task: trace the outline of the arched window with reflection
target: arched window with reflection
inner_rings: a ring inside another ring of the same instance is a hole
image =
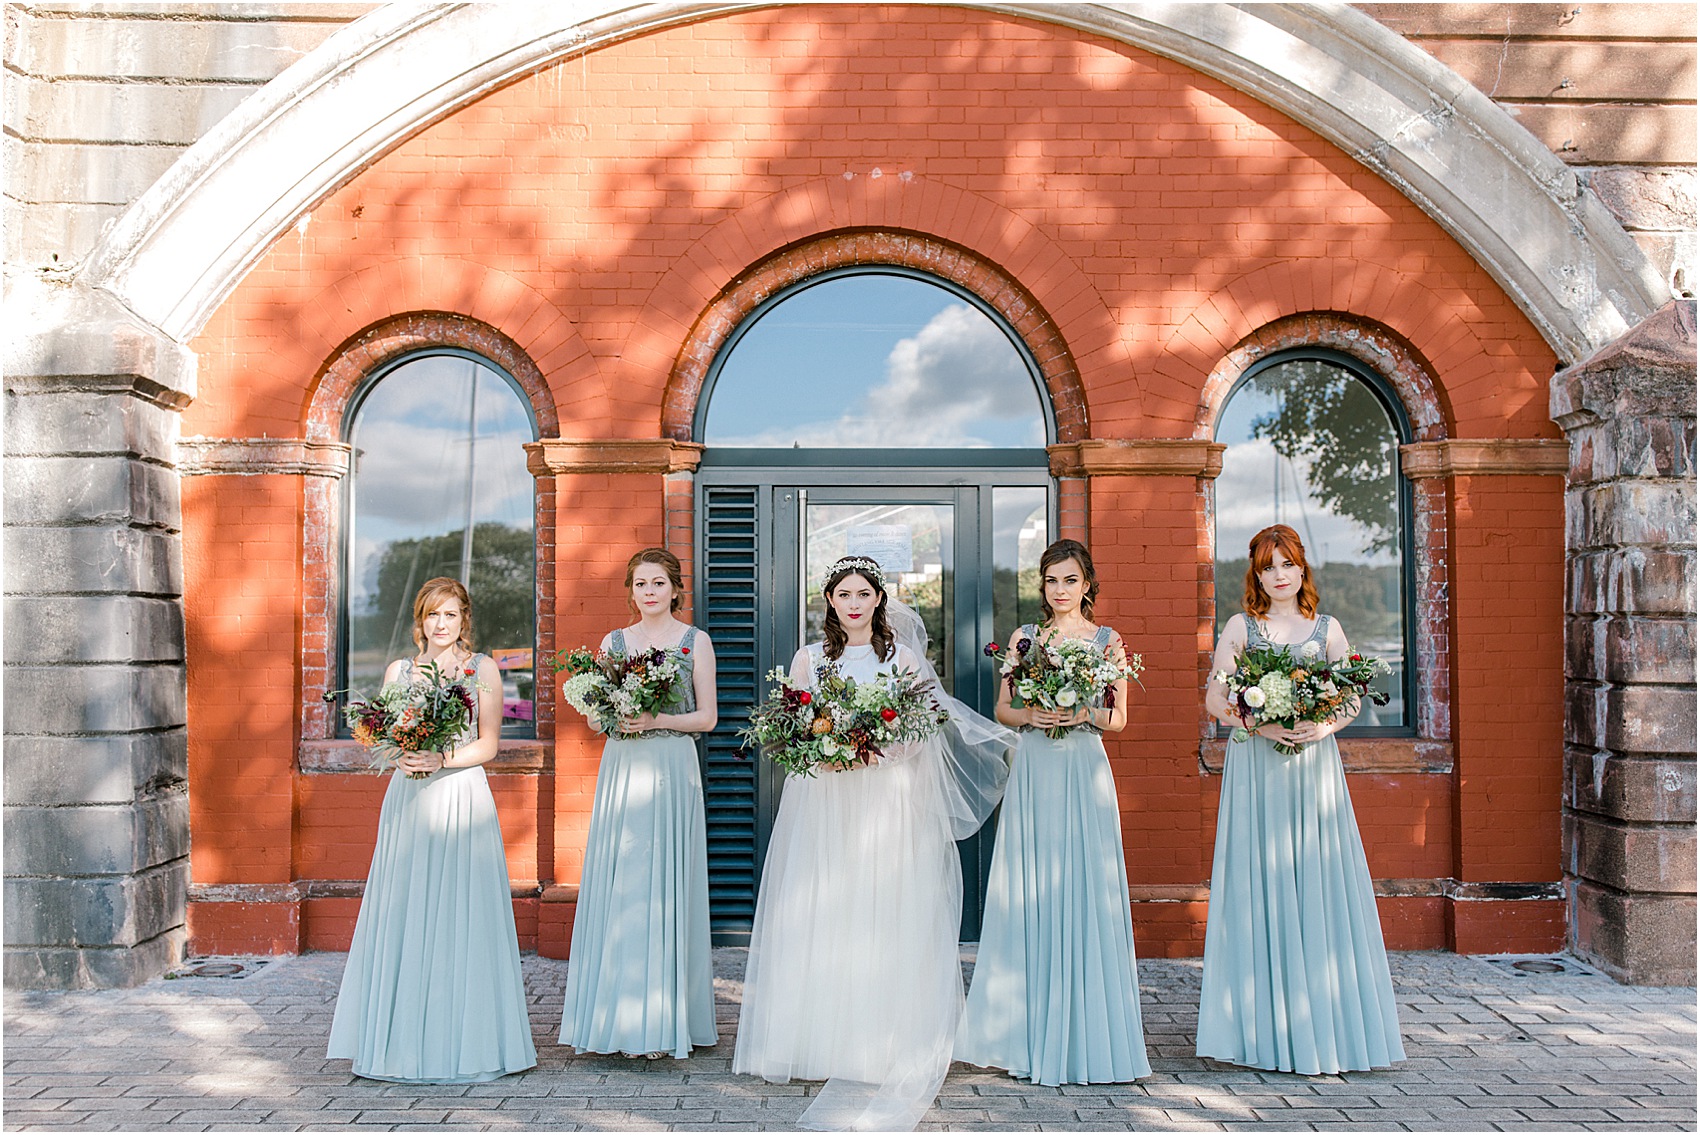
[[[1339,618],[1358,650],[1386,659],[1394,671],[1381,682],[1392,699],[1386,707],[1366,704],[1353,730],[1407,732],[1415,718],[1411,692],[1414,688],[1408,483],[1398,469],[1398,446],[1410,437],[1404,412],[1380,379],[1355,359],[1331,351],[1311,350],[1273,355],[1250,368],[1232,391],[1217,422],[1216,440],[1227,446],[1215,487],[1217,632],[1240,609],[1249,538],[1268,524],[1283,523],[1298,531],[1314,570],[1324,612]]]
[[[535,570],[535,481],[526,466],[524,444],[537,438],[529,403],[511,377],[485,359],[458,349],[442,349],[408,355],[375,373],[356,394],[345,419],[345,436],[354,451],[348,485],[341,686],[361,692],[376,691],[388,661],[413,654],[412,603],[419,586],[435,576],[452,577],[466,583],[474,605],[474,646],[494,659],[503,675],[503,734],[533,737],[534,653],[537,618]]]
[[[935,278],[895,268],[864,268],[825,273],[776,295],[741,324],[711,369],[697,438],[711,446],[742,448],[931,448],[1006,449],[1042,447],[1052,439],[1048,405],[1040,395],[1036,368],[1017,336],[976,297]]]

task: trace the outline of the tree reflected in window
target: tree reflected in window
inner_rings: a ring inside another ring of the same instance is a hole
[[[494,658],[503,674],[504,735],[532,735],[533,655],[536,621],[534,481],[527,469],[523,445],[536,437],[526,403],[506,376],[484,361],[465,353],[445,351],[412,356],[385,370],[354,404],[347,435],[354,450],[349,489],[344,686],[367,692],[377,689],[388,661],[413,655],[412,601],[425,580],[444,575],[466,582],[473,601],[475,647]]]
[[[712,392],[699,436],[709,445],[735,447],[873,447],[1006,448],[1044,446],[1049,438],[1034,367],[1004,325],[962,294],[928,279],[893,272],[861,270],[817,279],[786,292],[739,327],[711,371]]]
[[[1408,627],[1404,482],[1398,470],[1398,447],[1403,439],[1399,422],[1370,377],[1345,360],[1311,355],[1273,358],[1251,371],[1233,392],[1218,421],[1216,440],[1228,446],[1215,487],[1217,630],[1241,607],[1249,539],[1271,523],[1287,524],[1299,533],[1315,571],[1324,611],[1341,621],[1358,649],[1387,659],[1395,671],[1383,684],[1393,700],[1385,707],[1365,706],[1359,725],[1403,727],[1413,719],[1406,695]]]

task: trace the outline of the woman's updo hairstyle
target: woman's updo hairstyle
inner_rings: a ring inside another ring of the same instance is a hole
[[[663,568],[674,590],[669,610],[676,613],[682,607],[684,599],[684,588],[681,563],[677,556],[664,548],[652,547],[640,550],[629,559],[625,579],[625,583],[628,605],[635,614],[639,611],[632,597],[632,589],[636,571],[641,564],[653,564]]]
[[[895,637],[890,628],[887,613],[888,594],[885,587],[884,573],[876,561],[866,557],[848,556],[837,560],[829,570],[823,590],[827,603],[824,627],[825,653],[829,659],[836,660],[841,657],[847,645],[848,637],[831,602],[831,594],[848,576],[857,575],[865,579],[879,594],[879,602],[872,619],[872,644],[876,657],[882,662],[891,660],[895,652]]]
[[[1248,545],[1249,563],[1244,585],[1243,608],[1250,617],[1260,620],[1269,610],[1273,600],[1264,590],[1259,579],[1260,573],[1272,565],[1277,553],[1283,555],[1302,570],[1302,581],[1297,601],[1301,615],[1313,619],[1319,606],[1319,596],[1301,539],[1295,530],[1286,525],[1278,524],[1264,528],[1252,537]]]
[[[1056,565],[1069,560],[1075,561],[1079,566],[1087,587],[1080,604],[1081,613],[1087,620],[1091,619],[1095,601],[1099,593],[1099,585],[1091,556],[1085,545],[1076,540],[1064,538],[1055,542],[1045,549],[1040,558],[1039,565],[1041,608],[1047,621],[1055,616],[1045,596],[1043,581],[1046,572]]]
[[[473,617],[470,596],[465,586],[458,580],[446,577],[436,577],[423,584],[417,594],[413,607],[413,621],[412,636],[417,648],[422,654],[425,649],[426,638],[423,626],[424,619],[451,598],[458,601],[461,609],[462,621],[457,645],[470,654],[473,650]]]

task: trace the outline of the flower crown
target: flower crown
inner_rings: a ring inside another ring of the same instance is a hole
[[[852,573],[860,574],[871,580],[875,585],[883,589],[885,585],[884,572],[880,565],[873,559],[861,556],[847,556],[836,561],[828,571],[828,580],[841,573]]]

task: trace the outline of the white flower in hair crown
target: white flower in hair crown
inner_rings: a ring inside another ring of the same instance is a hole
[[[879,564],[871,558],[858,556],[856,557],[845,557],[835,562],[829,572],[829,577],[843,573],[851,573],[862,574],[878,586],[884,588],[884,571]]]

